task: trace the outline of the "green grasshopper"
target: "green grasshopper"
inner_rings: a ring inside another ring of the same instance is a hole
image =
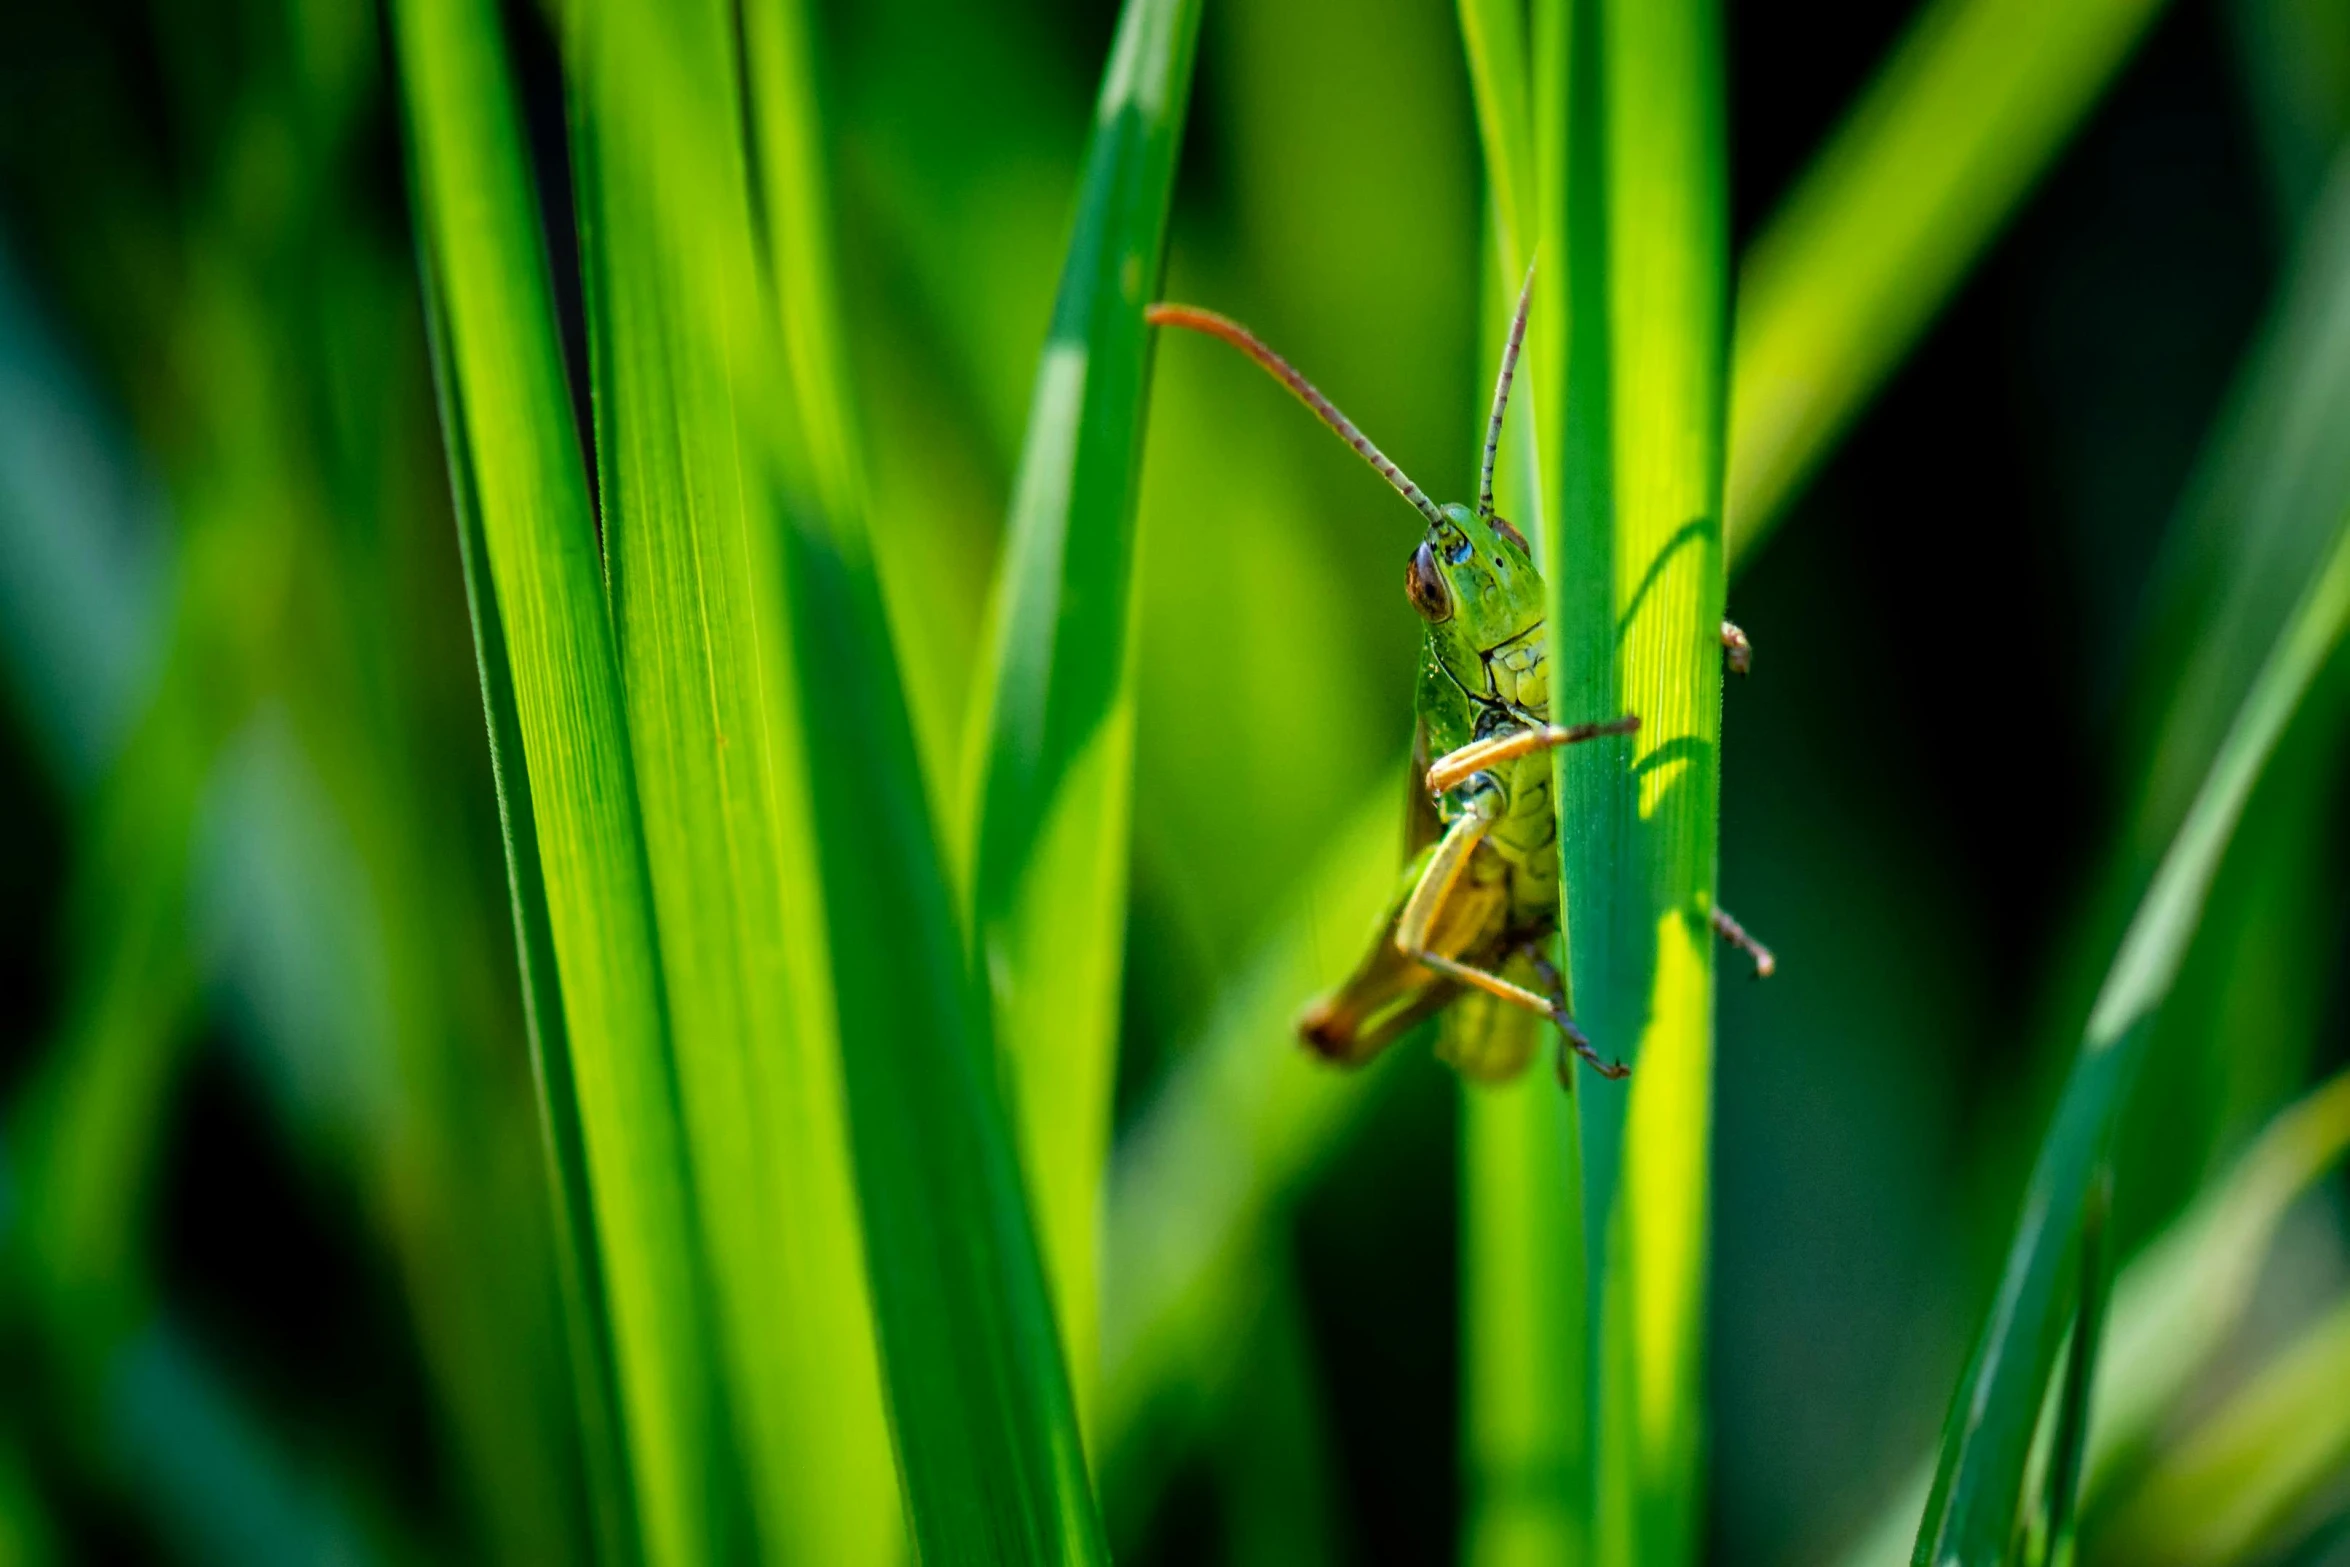
[[[1637,715],[1562,726],[1550,723],[1544,586],[1524,537],[1494,510],[1492,481],[1508,398],[1524,334],[1532,280],[1530,271],[1505,343],[1484,444],[1477,506],[1434,503],[1305,377],[1240,323],[1196,307],[1161,303],[1145,311],[1150,324],[1198,331],[1233,345],[1280,381],[1423,515],[1427,527],[1406,568],[1405,595],[1424,623],[1406,867],[1371,948],[1344,984],[1310,1005],[1299,1022],[1302,1039],[1327,1060],[1361,1065],[1421,1020],[1443,1013],[1438,1053],[1469,1078],[1495,1082],[1515,1078],[1533,1057],[1542,1020],[1555,1024],[1567,1048],[1609,1079],[1627,1075],[1628,1066],[1602,1058],[1570,1018],[1562,978],[1548,955],[1558,924],[1560,892],[1550,749],[1635,732]],[[1768,976],[1776,960],[1718,907],[1713,926]],[[1744,635],[1725,620],[1721,634],[1731,669],[1744,672],[1751,654]],[[1569,1082],[1571,1058],[1561,1050],[1557,1072]]]

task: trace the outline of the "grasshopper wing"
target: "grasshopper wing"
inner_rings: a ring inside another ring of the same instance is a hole
[[[1433,844],[1414,852],[1404,869],[1368,952],[1341,986],[1312,1003],[1298,1022],[1301,1039],[1316,1053],[1340,1065],[1361,1065],[1420,1021],[1442,1009],[1462,988],[1403,956],[1394,939],[1400,915],[1433,854]]]

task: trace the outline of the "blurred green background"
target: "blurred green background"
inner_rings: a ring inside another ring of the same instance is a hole
[[[0,685],[0,1561],[581,1560],[589,1537],[487,751],[428,365],[385,21],[358,0],[97,1],[0,15]],[[1725,694],[1722,899],[1779,952],[1779,979],[1723,982],[1716,1107],[1707,1556],[1741,1564],[1842,1560],[1930,1454],[2096,979],[2195,778],[2164,750],[2211,619],[2240,614],[2254,504],[2340,510],[2350,443],[2350,164],[2350,8],[2332,0],[2183,0],[2158,13],[2052,165],[1732,581],[1757,667]],[[1135,819],[1118,1082],[1120,1126],[1142,1126],[1284,930],[1303,929],[1323,969],[1362,939],[1350,913],[1317,918],[1314,871],[1408,741],[1415,628],[1398,589],[1411,534],[1393,500],[1251,368],[1183,343],[1158,354],[1141,494]],[[863,0],[817,7],[817,60],[881,574],[933,803],[952,822],[991,580],[1114,7],[1067,0]],[[1460,1086],[1411,1048],[1281,1200],[1222,1363],[1120,1406],[1096,1469],[1114,1545],[1129,1562],[1448,1561],[1461,1521]],[[1454,10],[1439,0],[1209,4],[1177,187],[1165,292],[1240,316],[1291,357],[1432,492],[1470,492],[1483,359],[1481,162]],[[2348,1064],[2339,657],[2255,795],[2138,1091],[2116,1168],[2121,1254],[2156,1234],[2301,1092]],[[2339,1171],[2293,1203],[2224,1339],[2091,1504],[2086,1558],[2129,1562],[2230,1402],[2350,1288]],[[1902,6],[1727,4],[1732,232],[1758,235],[1913,19]],[[2294,1483],[2209,1560],[2350,1561],[2350,1434],[2325,1409],[2275,1425],[2254,1457]],[[564,90],[546,17],[506,12],[541,166],[560,166]],[[568,194],[544,213],[575,367],[585,362]],[[1122,1210],[1113,1190],[1106,1285],[1115,1342]]]

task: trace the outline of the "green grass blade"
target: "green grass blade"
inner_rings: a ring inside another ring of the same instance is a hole
[[[1588,1490],[1587,1329],[1574,1099],[1561,1094],[1549,1072],[1534,1071],[1504,1088],[1467,1090],[1464,1132],[1464,1467],[1470,1484],[1462,1556],[1473,1567],[1500,1567],[1574,1560],[1584,1533]]]
[[[1459,0],[1458,13],[1494,216],[1502,271],[1501,288],[1515,290],[1535,241],[1537,161],[1525,8],[1511,0]]]
[[[2080,1053],[2040,1154],[1988,1321],[1954,1399],[1914,1560],[1921,1564],[1997,1562],[2012,1532],[2025,1463],[2065,1306],[2060,1275],[2074,1245],[2091,1171],[2103,1153],[2139,1056],[2192,935],[2208,888],[2249,793],[2290,717],[2350,617],[2350,512],[2344,512],[2329,556],[2277,638],[2126,933],[2092,1012]]]
[[[620,1411],[646,1557],[667,1564],[709,1560],[728,1472],[716,1400],[716,1375],[697,1287],[700,1271],[660,987],[654,923],[619,683],[584,472],[574,443],[537,216],[493,10],[483,5],[412,3],[394,9],[393,28],[405,93],[422,250],[443,319],[454,406],[466,422],[445,432],[471,478],[489,583],[509,652],[523,769],[533,810],[565,1039],[569,1041],[618,1373]]]
[[[1126,895],[1133,742],[1132,589],[1135,504],[1150,347],[1141,309],[1156,296],[1201,6],[1197,0],[1127,0],[1105,74],[1067,259],[1037,378],[998,587],[997,630],[982,707],[972,836],[971,929],[1014,1089],[1023,1155],[1080,1408],[1090,1408],[1098,1361],[1098,1230],[1114,1076]]]
[[[2206,1567],[2278,1557],[2293,1541],[2292,1525],[2306,1522],[2312,1502],[2338,1483],[2350,1453],[2350,1347],[2350,1297],[2323,1312],[2161,1460],[2092,1542],[2101,1558]]]
[[[1710,925],[1716,858],[1721,672],[1718,629],[1725,586],[1720,515],[1728,280],[1719,17],[1707,2],[1603,5],[1566,43],[1568,137],[1554,253],[1571,269],[1565,363],[1549,374],[1548,405],[1569,411],[1547,544],[1554,710],[1565,722],[1632,712],[1643,724],[1627,742],[1562,748],[1557,774],[1571,981],[1578,1018],[1601,1049],[1633,1064],[1628,1084],[1584,1081],[1578,1089],[1595,1366],[1593,1558],[1598,1562],[1681,1562],[1696,1548],[1714,962]]]
[[[712,151],[727,92],[693,71],[675,33],[648,8],[607,14],[631,22],[592,106],[619,119],[602,133],[601,156],[615,160],[602,189],[621,190],[619,159],[630,159],[670,249],[658,264],[708,285],[670,291],[663,334],[681,357],[715,369],[693,395],[723,400],[741,420],[745,557],[752,595],[775,590],[773,611],[751,610],[781,630],[767,651],[778,831],[785,835],[788,943],[824,938],[822,971],[797,975],[802,1004],[830,996],[860,1209],[865,1262],[908,1518],[923,1557],[939,1561],[1093,1561],[1102,1549],[1070,1397],[1008,1125],[998,1099],[987,1018],[975,992],[923,788],[860,511],[833,510],[794,395],[819,395],[796,377],[825,372],[820,355],[781,375],[744,290],[746,241],[733,230],[744,192],[739,160]],[[804,281],[774,279],[785,307],[809,296]],[[778,224],[810,193],[791,192]],[[754,80],[775,91],[781,78],[763,70]]]
[[[2045,1547],[2038,1558],[2052,1567],[2067,1567],[2075,1559],[2077,1525],[2091,1411],[2110,1285],[2109,1257],[2113,1175],[2110,1163],[2099,1168],[2088,1198],[2082,1229],[2080,1298],[2077,1305],[2057,1413],[2043,1512]]]
[[[461,565],[483,696],[520,978],[521,998],[551,1204],[556,1264],[586,1487],[599,1560],[610,1567],[636,1560],[638,1535],[622,1442],[611,1323],[594,1225],[594,1205],[570,1046],[560,1005],[560,981],[524,761],[520,723],[505,636],[488,576],[476,488],[465,445],[452,441],[446,443]],[[466,429],[460,391],[447,352],[445,325],[428,263],[420,265],[428,337],[444,429]]]
[[[1752,548],[1827,449],[1906,353],[2084,117],[2160,7],[2161,0],[1933,0],[1744,257],[1740,284],[1726,505],[1732,554]]]
[[[786,678],[773,518],[758,488],[767,460],[766,386],[772,316],[761,293],[731,11],[719,3],[659,7],[617,3],[581,13],[570,36],[588,321],[613,604],[689,1146],[753,1516],[769,1560],[864,1561],[894,1550],[899,1519],[854,1200],[803,789],[806,732]]]
[[[2088,1427],[2089,1443],[2083,1479],[2085,1501],[2101,1507],[2117,1475],[2139,1457],[2182,1396],[2209,1366],[2243,1320],[2286,1211],[2350,1151],[2350,1076],[2338,1076],[2274,1119],[2228,1171],[2124,1269],[2115,1285]],[[1887,1567],[1907,1560],[1933,1479],[1933,1455],[1921,1454],[1915,1474],[1850,1550],[1838,1558],[1846,1567]]]
[[[1098,1562],[1106,1559],[1009,1121],[1000,1102],[984,1002],[970,982],[944,865],[929,821],[910,727],[870,560],[855,533],[807,520],[788,537],[794,656],[809,730],[828,739],[809,759],[864,1232],[903,1481],[922,1559],[935,1562]]]

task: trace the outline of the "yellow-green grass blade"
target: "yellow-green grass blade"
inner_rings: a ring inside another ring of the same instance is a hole
[[[1575,1106],[1547,1071],[1533,1070],[1506,1087],[1467,1089],[1463,1157],[1464,1467],[1469,1485],[1461,1552],[1471,1567],[1506,1567],[1575,1560],[1584,1536],[1589,1495],[1588,1346]]]
[[[834,229],[810,17],[802,0],[751,0],[741,7],[744,60],[766,263],[779,310],[788,370],[814,489],[833,515],[862,515],[866,507],[863,458],[851,390],[833,251]]]
[[[2100,1559],[2193,1567],[2275,1558],[2295,1543],[2294,1523],[2307,1527],[2312,1503],[2337,1487],[2350,1453],[2350,1326],[2350,1298],[2341,1299],[2320,1314],[2162,1457],[2092,1540]]]
[[[521,756],[515,773],[528,788],[558,993],[539,1002],[559,1007],[570,1056],[615,1362],[619,1412],[645,1557],[659,1563],[699,1563],[718,1553],[732,1476],[718,1403],[717,1372],[699,1288],[701,1270],[660,985],[654,919],[619,681],[584,470],[572,429],[534,200],[493,8],[482,4],[400,4],[392,17],[405,100],[421,248],[442,323],[453,409],[464,421],[444,432],[470,475],[487,582],[507,646]]]
[[[1726,512],[1733,553],[1752,547],[1781,512],[1785,502],[1921,334],[2121,67],[2162,0],[1931,0],[1741,262]]]
[[[1509,0],[1459,0],[1458,14],[1494,217],[1503,288],[1514,290],[1535,243],[1537,158],[1526,8]],[[1559,8],[1547,3],[1541,9],[1547,23]]]
[[[1107,65],[1054,316],[1038,369],[997,591],[997,629],[976,724],[969,926],[1012,1087],[1023,1157],[1080,1410],[1090,1409],[1098,1359],[1098,1230],[1115,1069],[1132,790],[1134,521],[1151,342],[1142,309],[1156,296],[1201,7],[1197,0],[1127,0]]]
[[[822,937],[845,1096],[869,1283],[908,1518],[923,1557],[934,1560],[1095,1560],[1101,1547],[1064,1369],[994,1072],[994,1056],[925,799],[860,512],[829,510],[793,397],[799,389],[754,334],[740,266],[724,256],[708,287],[674,298],[675,351],[722,368],[740,431],[752,593],[777,592],[770,674],[779,830],[802,834],[787,851],[791,941]],[[601,144],[616,189],[622,162],[660,186],[661,211],[705,222],[743,200],[739,160],[674,157],[678,126],[679,97],[700,88],[671,31],[645,11],[627,11],[629,71],[607,71],[591,106],[626,118]],[[710,237],[679,222],[667,241]],[[779,279],[777,293],[788,306],[798,286]],[[802,985],[799,1001],[821,1003],[817,985]]]
[[[2122,1271],[2113,1289],[2110,1317],[2092,1401],[2082,1487],[2086,1506],[2100,1511],[2120,1478],[2140,1460],[2183,1395],[2206,1371],[2243,1320],[2286,1211],[2350,1151],[2350,1076],[2338,1076],[2276,1117],[2229,1169]],[[1933,1455],[1921,1454],[1914,1475],[1840,1561],[1847,1567],[1885,1567],[1907,1560],[1933,1477]]]
[[[1474,1567],[1502,1567],[1577,1559],[1584,1552],[1590,1508],[1589,1339],[1580,1139],[1575,1098],[1561,1092],[1551,1073],[1537,1069],[1507,1087],[1464,1086],[1462,1178],[1463,1466],[1468,1491],[1462,1521],[1462,1555]],[[1533,419],[1536,374],[1530,367],[1497,479],[1497,502],[1504,514],[1538,523],[1545,514],[1534,451],[1537,423],[1554,463],[1561,432],[1554,421]],[[1546,6],[1536,14],[1542,86],[1535,94],[1546,124],[1561,114],[1563,7]],[[1487,339],[1500,343],[1518,287],[1508,262],[1487,277]],[[1545,365],[1569,338],[1548,321],[1534,352]],[[1494,249],[1511,257],[1510,234],[1497,198]],[[1567,290],[1543,287],[1543,305],[1559,309]],[[1595,282],[1596,271],[1567,260],[1568,275]],[[1531,144],[1513,153],[1531,166],[1538,159]],[[1545,190],[1555,227],[1559,191]],[[1544,167],[1555,167],[1556,134]],[[1498,118],[1480,110],[1481,127]]]
[[[586,307],[612,605],[661,944],[662,969],[695,1188],[754,1521],[767,1559],[873,1561],[894,1550],[900,1523],[861,1255],[802,777],[806,735],[787,680],[773,512],[764,504],[768,423],[755,415],[774,341],[772,313],[761,292],[731,10],[700,1],[680,6],[605,5],[577,15],[569,33]]]
[[[1931,1495],[1913,1559],[1921,1564],[1998,1562],[2012,1535],[2025,1464],[2070,1290],[2067,1279],[2090,1175],[2105,1149],[2155,1016],[2167,995],[2238,817],[2282,731],[2350,618],[2350,511],[2344,511],[2329,556],[2281,630],[2123,939],[2089,1019],[2081,1049],[2036,1165],[2007,1262],[1977,1347],[1954,1397]]]
[[[594,1204],[569,1041],[565,1034],[560,985],[509,655],[486,562],[478,495],[465,445],[448,440],[446,450],[462,571],[484,702],[489,754],[497,797],[524,1021],[549,1191],[557,1273],[585,1484],[599,1561],[615,1565],[638,1560],[638,1532],[622,1441],[611,1322],[594,1222]],[[460,392],[446,349],[445,324],[428,261],[419,267],[437,394],[446,430],[466,428]]]

